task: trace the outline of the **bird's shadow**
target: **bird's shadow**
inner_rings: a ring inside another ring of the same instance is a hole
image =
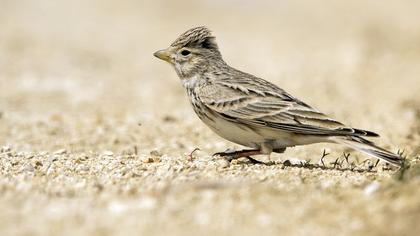
[[[331,166],[324,165],[320,164],[315,164],[303,162],[298,164],[290,164],[286,161],[281,164],[286,167],[303,168],[312,170],[314,169],[329,170],[340,171],[344,172],[345,171],[349,171],[361,173],[365,173],[369,172],[370,173],[374,173],[378,171],[376,169],[367,167],[349,166],[344,167],[340,165],[332,163],[334,164]]]
[[[337,171],[349,171],[361,173],[374,173],[378,172],[378,168],[379,160],[375,163],[365,164],[371,160],[367,159],[361,162],[349,162],[349,154],[344,153],[343,157],[335,159],[337,160],[328,164],[324,162],[324,158],[329,154],[324,152],[319,162],[321,164],[312,163],[308,160],[303,160],[298,163],[293,163],[289,160],[281,161],[277,161],[263,162],[261,161],[255,162],[244,159],[243,161],[239,160],[235,163],[239,164],[258,165],[267,166],[280,165],[285,168],[302,168],[311,170],[315,169]],[[397,169],[392,166],[386,163],[382,168],[385,170],[392,170]]]
[[[268,162],[263,162],[255,163],[247,161],[240,161],[234,162],[239,165],[241,164],[256,165],[269,166],[280,165],[285,168],[300,168],[312,170],[317,169],[323,170],[327,170],[342,171],[342,172],[347,171],[351,171],[361,173],[376,173],[377,171],[373,166],[373,168],[362,166],[364,167],[358,166],[348,166],[342,167],[344,166],[337,164],[339,163],[334,163],[330,166],[320,164],[308,163],[307,161],[303,161],[300,163],[292,163],[288,160],[287,160],[283,162],[279,161],[275,162],[274,161]]]

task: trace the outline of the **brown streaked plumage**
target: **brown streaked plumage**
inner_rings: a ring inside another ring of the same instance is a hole
[[[277,86],[265,80],[232,68],[223,60],[214,37],[206,27],[196,27],[182,34],[166,49],[158,51],[153,55],[172,64],[186,89],[194,110],[202,121],[221,137],[233,142],[254,149],[228,153],[218,153],[230,160],[259,154],[269,154],[273,152],[283,152],[287,147],[324,142],[341,143],[400,167],[403,163],[403,159],[399,156],[377,146],[364,138],[380,136],[373,132],[349,127],[329,117],[303,102],[295,98]]]

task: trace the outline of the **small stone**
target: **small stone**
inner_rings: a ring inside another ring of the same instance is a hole
[[[290,165],[301,165],[303,161],[301,159],[295,158],[289,158],[291,159],[286,160],[290,162]]]
[[[35,169],[32,164],[26,164],[21,170],[21,171],[26,172],[34,172],[35,170]]]
[[[72,161],[68,160],[66,160],[64,164],[64,166],[68,167],[72,167],[73,165]]]
[[[269,178],[267,176],[263,176],[258,178],[259,180],[259,181],[263,182],[267,180]]]
[[[19,157],[24,157],[25,155],[25,153],[23,152],[18,152],[15,154]]]
[[[289,161],[291,160],[285,160],[283,163],[284,166],[290,166],[293,164]]]
[[[151,156],[160,157],[162,156],[162,154],[156,150],[154,150],[150,152],[150,154]]]
[[[65,149],[60,149],[56,151],[52,154],[60,155],[68,153],[67,152],[67,150]]]
[[[51,175],[55,172],[55,168],[52,166],[51,166],[47,169],[46,173],[47,175]]]
[[[230,166],[230,162],[223,158],[221,158],[216,161],[217,166],[222,168],[226,168]]]
[[[88,160],[88,156],[86,154],[82,154],[77,156],[77,160],[81,161],[85,161]]]
[[[374,168],[374,164],[371,160],[367,160],[366,163],[366,167],[367,165],[368,170],[372,170]]]
[[[82,164],[81,164],[76,167],[76,171],[87,171],[85,172],[89,171],[89,166]]]
[[[145,157],[141,159],[143,163],[153,163],[154,161],[152,157]]]
[[[152,159],[151,163],[152,162],[160,162],[161,160],[162,154],[159,152],[155,150],[150,152],[150,157],[148,157]]]
[[[10,152],[11,151],[11,147],[9,146],[4,146],[1,148],[1,152]]]
[[[373,182],[365,187],[363,191],[365,195],[370,195],[377,191],[380,187],[380,185],[377,181]]]
[[[39,160],[35,160],[34,165],[35,163],[35,167],[42,167],[43,165],[43,163]]]
[[[385,162],[382,166],[382,171],[387,171],[392,170],[393,167],[387,162]]]
[[[107,150],[108,151],[104,151],[103,154],[103,155],[108,156],[112,156],[115,154],[111,151]]]
[[[60,162],[54,162],[54,165],[57,167],[63,167],[63,164]]]

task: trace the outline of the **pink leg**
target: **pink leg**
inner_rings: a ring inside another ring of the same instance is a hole
[[[250,157],[250,156],[263,154],[262,153],[261,150],[255,149],[253,149],[249,150],[243,150],[231,152],[220,152],[213,154],[213,156],[218,155],[222,157],[223,157],[230,162],[230,161],[244,157],[249,158],[247,159],[251,161],[251,163],[258,164],[265,164],[265,163],[254,159]]]

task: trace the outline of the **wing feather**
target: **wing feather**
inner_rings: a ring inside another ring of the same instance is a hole
[[[318,135],[335,135],[376,136],[376,133],[351,128],[346,126],[293,97],[273,84],[258,78],[250,79],[246,77],[242,79],[235,78],[235,85],[226,80],[217,80],[209,81],[206,85],[198,87],[196,92],[203,103],[210,109],[218,113],[225,118],[253,126],[265,127],[299,134]]]

